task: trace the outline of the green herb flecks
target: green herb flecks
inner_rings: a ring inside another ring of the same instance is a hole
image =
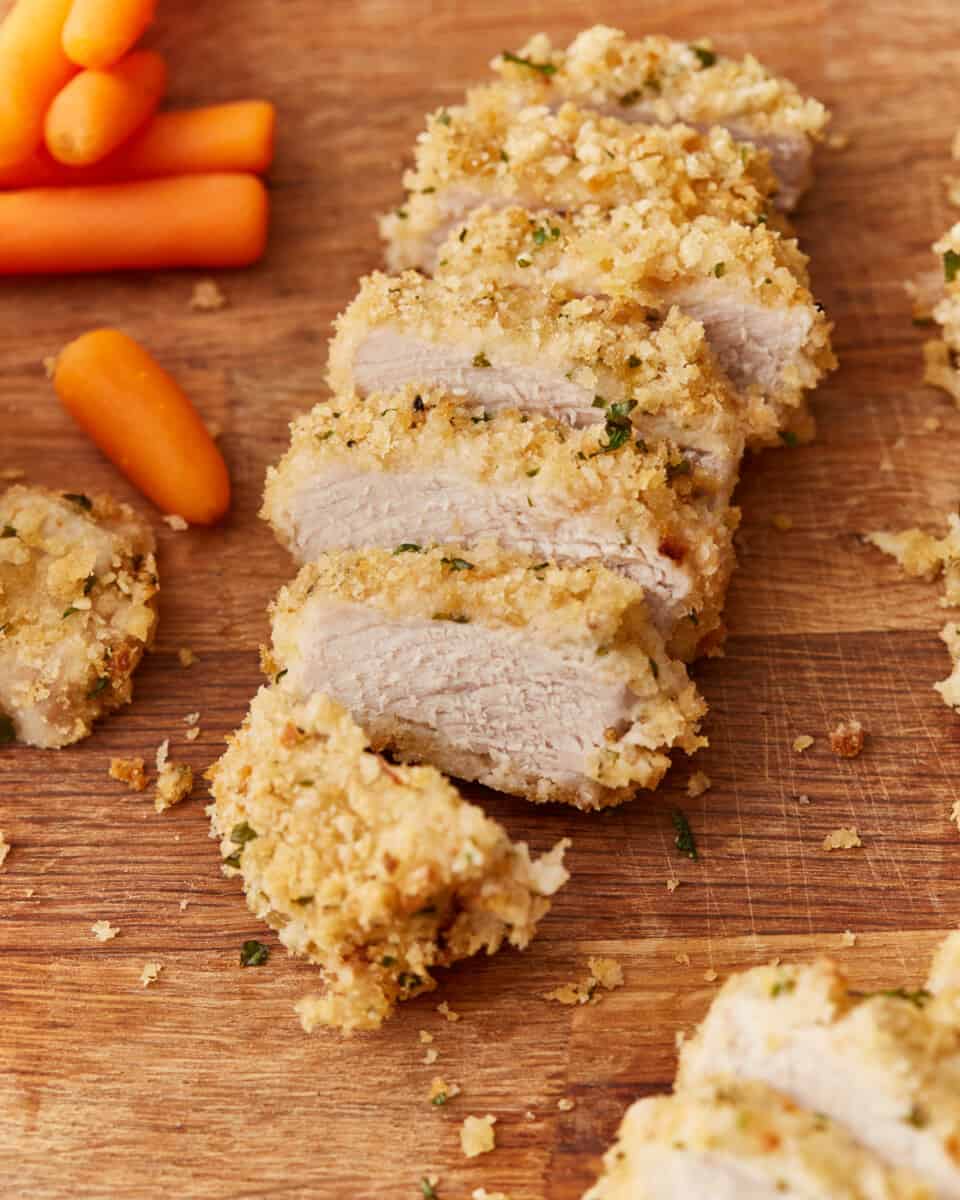
[[[436,118],[437,122],[445,126],[449,126],[451,122],[451,117],[448,111],[444,108]]]
[[[537,467],[537,468],[528,469],[526,472],[526,476],[529,478],[535,478],[539,473],[541,468]]]
[[[75,504],[79,507],[88,512],[92,510],[93,506],[92,502],[89,497],[81,493],[63,493],[63,498],[68,501]]]
[[[716,263],[713,269],[713,273],[716,278],[722,278],[726,271],[726,263],[721,261],[721,262]]]
[[[395,214],[400,220],[405,220],[409,217],[407,211],[401,208],[395,209]]]
[[[269,947],[254,938],[243,943],[240,954],[240,967],[258,967],[264,965],[269,957]]]
[[[97,580],[97,577],[95,573],[91,573],[86,579],[83,586],[83,596],[89,596],[95,585]]]
[[[223,859],[223,864],[232,868],[239,869],[241,857],[241,851],[238,849]]]
[[[448,1095],[444,1090],[436,1094],[431,1100],[431,1105],[439,1107],[443,1106],[447,1103]]]
[[[527,58],[522,57],[505,50],[501,55],[504,62],[510,63],[528,68],[539,73],[544,76],[551,76],[556,73],[557,69],[556,65],[549,62],[539,63]]]
[[[394,956],[386,955],[380,959],[380,965],[385,968],[388,968],[396,964],[397,960]]]
[[[95,682],[88,693],[88,698],[94,698],[104,691],[110,684],[110,678],[107,676],[100,676]]]
[[[918,1104],[913,1104],[906,1119],[909,1124],[919,1129],[925,1128],[929,1123],[929,1117],[923,1108]]]
[[[484,351],[480,351],[472,358],[472,365],[476,368],[486,369],[491,367],[491,364]]]
[[[951,283],[955,281],[960,273],[960,253],[949,248],[943,255],[944,274],[946,282]]]
[[[403,972],[398,976],[398,986],[403,990],[409,990],[419,986],[422,982],[422,978],[413,973]]]
[[[436,621],[446,621],[459,624],[466,624],[470,622],[470,618],[464,615],[445,612],[437,612],[433,614],[432,619]]]
[[[328,439],[333,436],[334,431],[331,429],[316,435],[318,441],[322,442]]]
[[[675,830],[674,844],[679,853],[696,862],[699,857],[694,836],[686,815],[679,809],[675,809],[672,814],[672,819]]]
[[[783,443],[788,447],[793,448],[799,445],[799,438],[794,432],[787,430],[781,430],[778,435]]]
[[[442,557],[441,564],[447,567],[452,571],[457,571],[472,570],[476,568],[474,564],[462,558],[456,557]]]
[[[688,459],[684,458],[676,463],[669,463],[666,468],[666,474],[668,482],[685,476],[689,476],[692,472],[692,464]]]
[[[80,611],[79,609],[72,605],[69,605],[63,612],[61,618],[63,620],[76,613]]]
[[[693,44],[689,47],[697,57],[703,69],[711,67],[717,62],[717,54],[709,48]]]
[[[397,546],[393,552],[393,556],[397,556],[406,553],[422,553],[422,546],[415,543],[402,543]]]
[[[18,536],[16,529],[11,525],[5,524],[0,532],[0,539],[6,539],[13,538]]]
[[[607,441],[599,447],[597,453],[609,453],[620,449],[629,439],[632,428],[630,414],[636,403],[634,400],[611,403],[606,410],[606,417],[605,430]]]
[[[771,997],[775,998],[783,994],[790,994],[795,991],[796,983],[795,979],[791,978],[786,978],[775,981],[771,987],[770,992]]]
[[[439,1196],[434,1187],[428,1178],[425,1175],[420,1182],[423,1200],[439,1200]]]
[[[234,826],[231,831],[230,836],[230,841],[239,846],[242,846],[255,839],[260,835],[245,821]]]

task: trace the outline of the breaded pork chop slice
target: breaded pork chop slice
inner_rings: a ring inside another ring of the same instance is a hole
[[[671,454],[663,448],[643,448],[623,432],[630,427],[628,416],[578,430],[550,418],[503,410],[485,419],[449,394],[407,388],[399,393],[375,393],[366,399],[340,398],[319,405],[292,425],[291,447],[277,467],[268,470],[263,515],[299,562],[310,561],[328,551],[374,547],[411,550],[456,542],[468,548],[492,538],[508,549],[530,555],[536,561],[605,566],[641,584],[652,619],[673,654],[686,659],[717,648],[722,639],[722,608],[735,557],[732,542],[739,512],[688,500],[680,491],[687,478],[671,480]]]
[[[505,408],[554,417],[578,428],[622,419],[621,436],[638,437],[651,446],[666,440],[680,451],[673,467],[724,504],[737,481],[745,437],[738,399],[717,364],[699,323],[672,309],[663,317],[628,299],[576,295],[563,286],[528,287],[522,282],[502,282],[471,271],[432,280],[411,271],[395,277],[376,273],[363,279],[358,296],[338,319],[330,351],[328,379],[335,394],[391,392],[409,385],[441,388],[490,414]]]
[[[672,123],[681,121],[700,129],[721,125],[736,138],[767,150],[780,186],[775,200],[781,209],[791,210],[812,180],[812,148],[821,140],[830,116],[820,101],[802,96],[792,82],[774,74],[749,54],[740,61],[717,54],[707,42],[690,44],[655,35],[632,40],[621,30],[598,25],[580,33],[566,49],[554,47],[547,34],[536,34],[517,53],[501,53],[491,65],[504,85],[514,94],[514,106],[545,105],[554,109],[567,101],[630,121]]]
[[[0,499],[0,733],[41,748],[59,748],[88,736],[97,717],[131,701],[132,675],[155,635],[158,585],[153,535],[147,523],[129,508],[106,497],[13,486]]]
[[[776,187],[766,153],[738,142],[719,126],[701,133],[685,125],[634,125],[566,103],[555,112],[540,104],[516,110],[516,93],[507,87],[494,86],[471,91],[466,103],[431,114],[417,143],[415,168],[403,176],[407,194],[400,208],[381,219],[381,232],[388,244],[387,259],[391,269],[419,268],[432,273],[438,249],[449,232],[475,207],[516,204],[536,210],[571,212],[590,204],[606,208],[633,202],[664,211],[680,222],[705,214],[752,223],[759,219],[778,220],[769,200]]]
[[[809,438],[814,426],[806,405],[806,395],[836,363],[830,342],[831,325],[809,291],[806,258],[793,239],[785,238],[761,224],[751,227],[705,216],[682,224],[659,212],[645,212],[634,205],[611,210],[587,209],[566,217],[545,217],[518,207],[477,210],[442,246],[438,276],[454,288],[473,278],[543,291],[555,286],[574,296],[617,297],[656,312],[675,306],[703,326],[709,346],[740,396],[741,422],[750,446],[759,447]]]
[[[427,761],[449,774],[537,801],[557,800],[592,810],[626,800],[640,787],[655,788],[669,766],[669,750],[679,748],[691,753],[704,744],[697,727],[706,707],[682,665],[666,656],[662,639],[648,619],[640,586],[601,567],[558,567],[488,544],[396,553],[382,549],[325,554],[302,570],[273,606],[273,647],[269,669],[300,695],[324,690],[344,705],[367,731],[376,750],[389,748],[405,761]]]
[[[432,767],[396,766],[372,752],[365,734],[339,705],[319,693],[299,698],[284,684],[261,687],[240,730],[230,739],[228,750],[210,771],[212,836],[220,839],[225,873],[241,875],[249,909],[276,929],[283,944],[293,954],[309,958],[323,967],[325,990],[304,997],[296,1006],[306,1030],[330,1025],[343,1031],[376,1029],[401,1000],[435,988],[434,969],[484,951],[491,955],[505,943],[521,948],[528,944],[553,895],[568,877],[562,863],[566,841],[541,858],[532,859],[525,843],[512,843],[503,828],[466,800]]]
[[[695,1089],[639,1100],[626,1111],[613,1147],[604,1156],[604,1173],[583,1200],[781,1200],[785,1195],[800,1200],[935,1200],[935,1193],[916,1176],[891,1168],[823,1114],[807,1111],[765,1085],[729,1079],[705,1081]]]
[[[729,979],[694,1037],[682,1050],[677,1086],[681,1091],[715,1076],[766,1083],[809,1110],[824,1114],[890,1165],[921,1175],[938,1200],[958,1200],[960,1187],[960,935],[954,933],[941,949],[926,989],[895,988],[867,995],[853,993],[838,966],[826,960],[807,966],[760,967]]]

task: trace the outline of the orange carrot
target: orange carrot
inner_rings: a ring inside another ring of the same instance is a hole
[[[172,377],[136,342],[117,330],[101,329],[82,336],[65,347],[56,360],[53,382],[60,401],[99,448],[164,514],[177,514],[191,524],[211,525],[224,516],[230,504],[230,483],[225,462],[194,406]]]
[[[216,172],[249,172],[258,174],[267,170],[272,162],[276,113],[273,105],[265,101],[240,101],[196,109],[159,113],[140,133],[99,163],[87,168],[66,167],[56,162],[44,148],[17,166],[0,171],[0,189],[80,185],[173,175]]]
[[[153,19],[157,0],[75,0],[63,31],[62,44],[68,59],[82,67],[97,69],[113,65],[131,50]]]
[[[45,142],[50,153],[57,161],[70,166],[86,166],[99,162],[129,139],[154,113],[165,91],[167,80],[166,64],[161,56],[149,51],[135,52],[110,69],[84,71],[74,77],[53,100],[45,120]]]
[[[34,189],[0,194],[0,275],[33,274],[63,274],[130,269],[158,269],[178,267],[242,267],[257,261],[265,250],[269,203],[261,180],[249,174],[218,174],[192,176],[80,188]]]
[[[62,32],[72,0],[19,0],[0,27],[0,167],[12,166],[28,158],[42,141],[44,116],[50,103],[76,70],[64,54],[61,43]]]

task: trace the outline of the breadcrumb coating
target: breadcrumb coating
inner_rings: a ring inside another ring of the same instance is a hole
[[[433,268],[431,258],[451,225],[476,206],[518,204],[538,210],[569,211],[591,204],[606,208],[634,202],[663,210],[680,222],[704,214],[753,223],[759,218],[777,220],[769,201],[777,186],[765,152],[738,142],[722,127],[714,126],[701,133],[687,125],[634,125],[565,103],[554,111],[540,103],[516,109],[516,91],[507,85],[494,85],[471,90],[466,104],[440,110],[428,116],[426,130],[418,136],[414,168],[403,176],[407,195],[400,208],[381,219],[381,232],[388,245],[387,261],[394,271],[409,267]]]
[[[562,864],[566,841],[541,858],[531,859],[525,843],[512,844],[504,830],[467,801],[434,768],[394,766],[370,751],[367,737],[339,705],[319,693],[303,700],[281,685],[261,687],[240,730],[230,740],[227,751],[209,773],[213,803],[208,809],[227,875],[241,875],[249,909],[273,927],[290,953],[311,959],[323,968],[325,990],[302,999],[296,1007],[306,1029],[329,1025],[344,1031],[377,1029],[399,1001],[436,987],[433,970],[482,951],[492,954],[505,942],[522,949],[528,944],[553,895],[569,878]]]
[[[0,714],[9,722],[20,741],[47,749],[66,746],[90,734],[95,719],[131,700],[132,675],[155,634],[158,586],[153,536],[147,524],[129,508],[106,497],[14,486],[0,496]]]
[[[692,753],[707,743],[696,732],[706,706],[681,664],[667,657],[663,642],[647,618],[641,587],[599,566],[556,567],[487,543],[469,548],[467,560],[462,547],[441,547],[399,555],[383,549],[327,554],[302,569],[294,583],[282,590],[272,608],[273,646],[268,671],[287,674],[291,686],[309,688],[309,669],[303,663],[303,640],[316,611],[326,632],[329,604],[372,610],[414,631],[425,649],[433,640],[445,653],[458,628],[469,626],[453,654],[468,652],[468,633],[495,631],[515,655],[519,644],[529,656],[541,650],[560,652],[587,677],[617,691],[621,728],[608,727],[601,744],[583,744],[576,769],[561,776],[533,775],[510,760],[480,767],[458,756],[455,731],[432,726],[425,708],[415,724],[401,722],[388,710],[375,725],[371,714],[364,717],[375,749],[389,745],[404,757],[428,757],[440,768],[537,801],[560,800],[590,809],[629,800],[638,787],[656,787],[669,767],[668,750],[676,748]],[[382,670],[395,675],[396,665],[384,662]],[[409,680],[412,695],[419,681]]]
[[[546,219],[519,207],[477,210],[442,244],[437,276],[452,284],[472,277],[541,290],[557,285],[576,295],[623,297],[636,305],[661,311],[674,304],[705,325],[710,345],[740,393],[742,422],[752,446],[776,445],[786,431],[806,438],[812,430],[804,395],[836,364],[830,340],[832,326],[808,289],[807,259],[793,239],[784,238],[762,224],[751,227],[706,216],[681,224],[660,212],[644,212],[634,205],[606,211],[588,207],[578,213]],[[743,323],[757,330],[746,342],[730,333]]]
[[[955,622],[948,622],[941,631],[940,637],[947,647],[951,662],[951,673],[947,678],[934,684],[934,688],[941,696],[945,704],[960,713],[960,626]]]
[[[465,397],[494,408],[497,396],[507,407],[540,407],[573,423],[601,422],[609,405],[629,403],[631,421],[638,434],[651,442],[668,437],[682,450],[692,450],[691,468],[698,486],[728,498],[737,477],[744,441],[739,400],[718,368],[701,324],[673,308],[661,317],[623,293],[615,296],[576,296],[565,284],[529,287],[530,279],[500,279],[486,268],[491,259],[483,253],[479,271],[468,261],[458,273],[451,265],[440,279],[428,279],[412,271],[395,277],[376,272],[362,280],[359,295],[339,318],[331,345],[328,380],[336,395],[363,390],[360,365],[373,333],[384,331],[414,339],[417,344],[443,348],[444,371]],[[411,357],[410,373],[425,372],[422,353]],[[524,247],[533,245],[527,213],[522,218]],[[570,241],[560,223],[553,241],[557,245]],[[407,378],[401,381],[429,385],[429,378]]]
[[[916,528],[899,532],[877,531],[866,534],[867,541],[896,560],[905,574],[931,582],[942,574],[945,588],[941,604],[945,607],[960,607],[960,516],[950,512],[947,516],[948,531],[941,539]]]
[[[609,431],[602,425],[573,430],[553,419],[504,410],[483,421],[457,398],[409,387],[402,393],[332,400],[293,422],[290,448],[277,467],[268,469],[262,515],[301,562],[323,551],[378,545],[392,551],[399,545],[462,540],[465,505],[479,511],[477,489],[494,489],[500,501],[491,510],[502,521],[496,535],[504,544],[531,554],[569,562],[598,562],[644,583],[651,610],[673,653],[685,658],[716,646],[722,638],[722,606],[735,559],[732,540],[740,512],[708,508],[682,497],[690,478],[673,476],[674,455],[662,445],[650,450],[629,439],[611,451]],[[378,508],[364,477],[380,483],[385,472],[397,479]],[[351,483],[343,506],[350,516],[340,519],[337,485],[346,478]],[[394,518],[399,495],[408,496],[409,514],[400,526]],[[443,496],[436,506],[429,503],[429,480],[442,483]],[[363,513],[351,521],[354,506],[362,501]],[[476,525],[489,538],[485,518]]]
[[[932,316],[942,329],[943,339],[926,342],[924,347],[925,367],[924,381],[947,392],[960,408],[960,223],[956,223],[932,248],[941,261],[945,282],[943,298],[934,307]]]

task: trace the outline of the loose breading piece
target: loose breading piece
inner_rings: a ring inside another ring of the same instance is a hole
[[[836,363],[829,340],[832,326],[809,291],[806,258],[793,239],[784,238],[761,224],[753,227],[703,216],[688,223],[675,222],[668,214],[627,205],[606,212],[592,207],[564,217],[539,215],[518,207],[476,210],[441,248],[438,276],[453,286],[470,277],[542,290],[558,286],[577,296],[613,296],[662,313],[674,305],[703,326],[711,349],[738,392],[741,423],[750,446],[765,446],[812,437],[813,425],[804,397]]]
[[[443,388],[490,412],[508,408],[553,416],[576,426],[602,423],[614,405],[624,428],[650,443],[669,439],[687,457],[688,467],[677,460],[674,470],[694,472],[697,485],[727,500],[736,482],[744,439],[739,401],[717,366],[700,324],[671,309],[663,319],[630,299],[575,295],[564,286],[527,287],[525,279],[500,283],[470,269],[432,281],[412,271],[397,277],[376,273],[363,279],[359,295],[337,321],[337,332],[331,344],[328,379],[336,395],[396,390],[408,384]]]
[[[504,410],[484,421],[455,397],[409,388],[400,393],[331,400],[293,422],[291,447],[278,466],[268,470],[262,515],[299,561],[310,561],[327,551],[375,546],[413,555],[426,546],[456,542],[467,548],[494,535],[504,547],[531,555],[535,561],[605,565],[642,585],[652,618],[674,654],[687,659],[716,648],[722,640],[722,605],[734,561],[732,538],[739,513],[689,502],[671,483],[671,455],[663,448],[643,450],[628,436],[618,445],[627,421],[575,431],[552,419]]]
[[[468,802],[434,768],[394,766],[370,751],[366,736],[340,706],[321,694],[299,699],[285,684],[262,687],[227,751],[210,772],[212,836],[220,838],[226,873],[241,873],[249,908],[276,929],[286,949],[322,965],[326,991],[303,998],[297,1007],[307,1030],[323,1024],[346,1031],[377,1028],[399,1001],[436,987],[433,970],[482,951],[493,954],[505,941],[521,949],[528,944],[553,895],[569,878],[561,862],[567,841],[534,860],[524,843],[512,843],[503,829]]]
[[[941,603],[943,607],[960,607],[960,516],[951,512],[947,516],[948,531],[941,539],[914,527],[900,532],[876,531],[866,534],[867,542],[894,558],[906,575],[932,582],[942,573],[945,589]]]
[[[900,988],[864,995],[851,992],[839,966],[825,959],[809,966],[763,966],[729,979],[694,1038],[684,1043],[676,1087],[681,1091],[713,1078],[727,1077],[767,1084],[810,1111],[820,1113],[846,1127],[857,1140],[892,1167],[917,1172],[937,1197],[960,1197],[960,953],[960,934],[952,934],[941,947],[926,989],[911,991]]]
[[[536,34],[515,55],[501,54],[492,63],[493,68],[514,94],[517,107],[539,104],[555,107],[567,99],[626,120],[670,124],[679,120],[700,128],[722,125],[736,137],[768,150],[779,184],[777,206],[791,210],[812,179],[812,146],[821,140],[830,115],[818,100],[803,97],[792,82],[775,76],[751,55],[739,61],[716,55],[708,39],[690,45],[661,36],[630,40],[623,31],[600,25],[581,32],[566,50],[554,48],[547,34]]]
[[[381,219],[381,234],[388,243],[387,261],[393,271],[412,267],[433,271],[439,246],[471,210],[486,204],[496,207],[513,204],[540,211],[573,211],[589,204],[609,208],[633,202],[664,211],[680,222],[704,214],[751,223],[774,216],[769,200],[776,188],[766,153],[737,142],[726,130],[716,126],[702,133],[686,125],[633,125],[564,103],[556,112],[537,104],[515,110],[516,92],[508,86],[498,85],[474,89],[464,104],[428,115],[426,130],[418,136],[414,168],[403,176],[407,195],[401,207]]]
[[[809,1200],[935,1200],[935,1193],[912,1174],[890,1168],[822,1114],[805,1111],[784,1096],[761,1084],[719,1078],[670,1096],[647,1097],[633,1104],[624,1116],[615,1142],[604,1158],[604,1174],[583,1200],[690,1200],[696,1196],[713,1200],[782,1200],[784,1194]]]
[[[940,258],[945,280],[944,295],[934,307],[932,316],[942,329],[942,339],[927,342],[924,348],[925,368],[924,381],[949,393],[960,408],[960,223],[956,223],[932,248]]]
[[[656,787],[669,765],[668,751],[678,747],[692,753],[705,743],[696,730],[706,707],[682,665],[667,658],[661,638],[648,620],[640,586],[601,567],[556,567],[485,543],[472,548],[448,547],[397,555],[382,549],[323,555],[282,592],[273,607],[273,650],[268,669],[301,695],[324,690],[345,705],[365,728],[375,749],[391,748],[404,760],[428,761],[449,774],[537,801],[558,800],[589,810],[625,801],[640,787]]]
[[[947,647],[951,661],[951,673],[947,678],[934,684],[934,688],[941,695],[945,704],[960,713],[960,626],[955,622],[948,622],[941,631],[940,637]]]
[[[0,496],[0,708],[20,741],[43,748],[60,748],[88,736],[97,717],[131,701],[133,673],[155,634],[158,584],[153,535],[147,523],[129,508],[106,497],[14,486]]]

